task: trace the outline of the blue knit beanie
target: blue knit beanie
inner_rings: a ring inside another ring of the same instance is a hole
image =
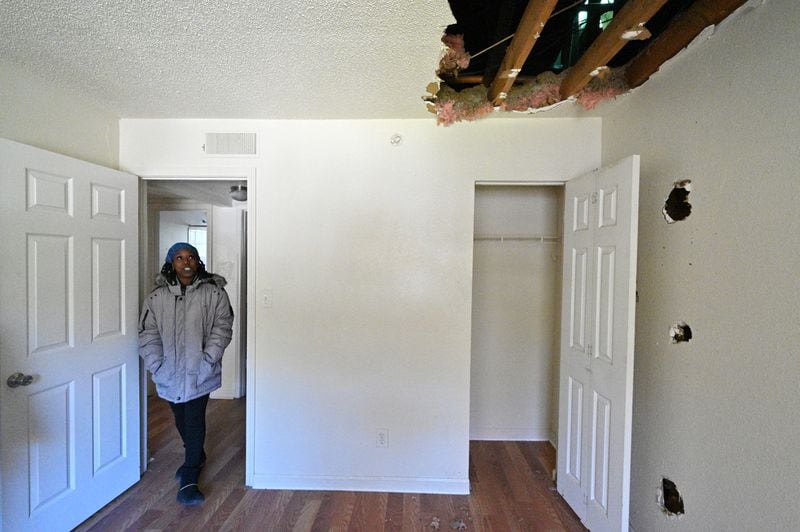
[[[195,247],[188,243],[184,242],[179,242],[172,245],[169,249],[166,256],[165,262],[171,264],[177,252],[182,250],[189,249],[199,261],[199,255],[198,251]]]

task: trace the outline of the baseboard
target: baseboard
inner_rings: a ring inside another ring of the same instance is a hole
[[[218,389],[210,394],[210,399],[236,399],[235,395],[229,391]]]
[[[549,428],[504,428],[482,427],[470,427],[470,440],[501,441],[551,441],[552,434]]]
[[[437,494],[466,495],[470,493],[469,479],[449,479],[402,477],[297,476],[283,475],[257,475],[253,475],[251,489],[266,489],[328,491],[388,492]]]

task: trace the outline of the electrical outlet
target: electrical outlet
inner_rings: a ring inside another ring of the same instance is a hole
[[[376,434],[376,447],[380,448],[384,448],[388,447],[388,429],[377,429]]]

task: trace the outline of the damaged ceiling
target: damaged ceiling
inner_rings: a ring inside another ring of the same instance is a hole
[[[427,117],[424,95],[441,123],[472,118],[498,109],[519,110],[540,108],[571,97],[588,107],[640,83],[707,26],[721,21],[745,0],[391,0],[296,2],[190,0],[81,0],[5,0],[0,3],[0,73],[5,73],[0,90],[15,90],[15,68],[88,101],[122,118],[205,118],[358,119]],[[438,69],[443,83],[426,96],[425,90],[436,77],[444,33],[463,36],[463,56],[470,54],[469,64],[454,70]],[[468,94],[470,109],[460,107],[457,98]],[[442,110],[449,102],[451,117],[443,119]],[[525,84],[535,89],[517,95]],[[647,33],[654,37],[639,41]]]
[[[575,99],[586,108],[640,86],[668,60],[683,49],[706,28],[718,24],[748,0],[448,0],[457,22],[446,29],[443,41],[447,48],[438,70],[444,89],[435,87],[430,98],[430,111],[438,113],[440,124],[473,119],[497,109],[523,111],[547,107],[569,99]]]
[[[522,61],[520,67],[520,79],[529,78],[545,71],[560,72],[574,65],[626,4],[631,8],[636,4],[651,6],[645,14],[640,9],[630,22],[636,28],[641,22],[654,38],[661,34],[675,16],[684,13],[695,0],[650,0],[643,2],[620,0],[568,0],[548,1],[508,0],[502,1],[448,0],[457,22],[446,29],[447,34],[464,34],[466,50],[471,56],[470,66],[446,81],[454,86],[475,84],[477,80],[489,84],[496,75],[509,44],[489,47],[518,31],[527,5],[543,13],[544,27],[532,27],[533,33],[541,33],[535,43],[535,51]],[[606,66],[617,67],[626,64],[649,43],[631,38],[608,62]],[[486,52],[476,56],[482,49]]]

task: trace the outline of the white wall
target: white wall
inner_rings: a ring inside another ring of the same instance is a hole
[[[117,116],[84,99],[80,92],[55,86],[50,82],[33,75],[14,63],[0,59],[0,136],[19,142],[113,168],[117,168],[119,144]]]
[[[242,378],[240,362],[242,337],[240,327],[242,320],[247,318],[241,303],[242,296],[240,274],[242,262],[242,209],[235,207],[226,207],[214,206],[212,210],[211,225],[212,258],[213,272],[224,277],[228,283],[225,288],[235,315],[235,321],[232,340],[226,349],[222,361],[222,379],[221,388],[212,393],[212,399],[231,399],[241,397],[243,393],[241,383]]]
[[[557,429],[558,362],[561,271],[561,240],[550,241],[477,239],[474,245],[473,274],[470,438],[494,440],[554,440]],[[538,236],[561,237],[563,187],[525,186],[490,186],[477,188],[475,206],[475,238],[498,236]]]
[[[800,388],[800,328],[798,324],[800,253],[800,106],[797,101],[800,30],[800,1],[771,0],[723,25],[711,39],[688,49],[638,90],[603,109],[603,160],[608,163],[629,153],[642,154],[639,236],[639,263],[632,448],[631,525],[637,531],[682,530],[795,530],[800,522],[797,491],[800,468],[800,415],[794,395]],[[674,180],[692,179],[692,214],[684,221],[667,226],[660,212]],[[656,489],[663,475],[675,482],[685,501],[686,515],[678,521],[668,520],[656,505]],[[678,319],[686,321],[695,333],[691,343],[671,344],[667,331]]]
[[[254,216],[255,268],[249,275],[260,303],[265,290],[272,290],[272,308],[255,305],[255,351],[248,368],[249,426],[248,482],[255,486],[465,492],[468,488],[468,447],[474,180],[559,180],[598,166],[600,155],[600,122],[596,119],[489,119],[463,127],[437,128],[432,120],[318,121],[121,120],[121,167],[145,175],[221,167],[256,168],[249,215]],[[259,134],[260,152],[258,158],[205,158],[201,150],[204,132],[253,131]],[[388,429],[389,448],[375,448],[377,428]],[[389,142],[395,132],[404,136],[398,147]]]

